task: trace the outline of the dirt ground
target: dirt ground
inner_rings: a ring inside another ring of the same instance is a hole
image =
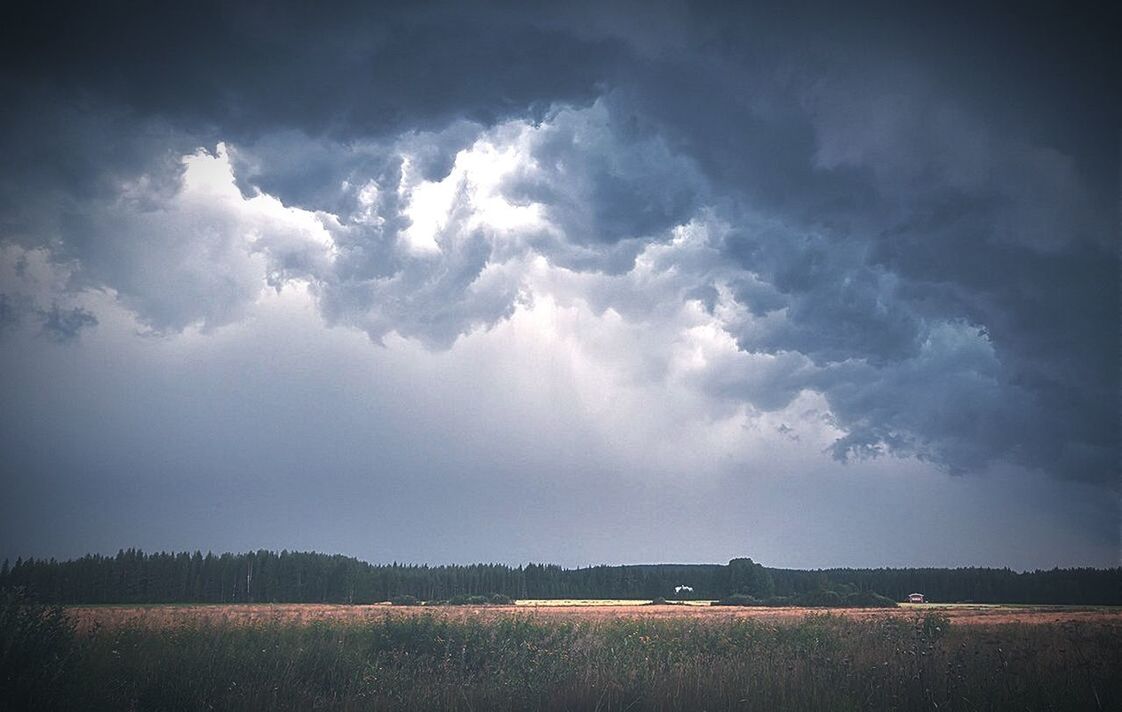
[[[431,615],[458,620],[474,618],[484,620],[513,615],[526,616],[542,620],[603,620],[622,617],[655,619],[692,618],[712,620],[746,618],[777,622],[798,620],[808,615],[827,613],[858,619],[875,619],[891,616],[909,618],[924,612],[937,612],[947,615],[954,624],[977,625],[1016,623],[1032,624],[1082,622],[1122,626],[1122,607],[1025,606],[975,605],[909,605],[894,609],[833,609],[796,607],[766,608],[684,605],[647,605],[602,603],[598,605],[546,605],[493,606],[442,606],[438,607],[374,605],[274,604],[199,605],[145,605],[72,606],[68,610],[83,631],[98,627],[109,628],[133,624],[156,627],[169,627],[197,623],[241,625],[275,622],[311,623],[318,621],[362,622],[390,616]]]

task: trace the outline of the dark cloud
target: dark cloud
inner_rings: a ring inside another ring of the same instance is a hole
[[[103,98],[145,116],[161,116],[190,127],[217,125],[229,140],[258,135],[264,130],[298,128],[308,133],[352,137],[439,126],[459,117],[486,122],[547,107],[556,100],[589,100],[616,50],[604,41],[583,40],[515,12],[509,18],[501,7],[486,10],[456,3],[422,5],[370,3],[339,3],[323,8],[293,3],[201,3],[179,8],[139,8],[127,2],[109,2],[94,8],[48,3],[24,9],[7,24],[3,62],[9,82],[44,84],[70,96]]]
[[[15,300],[10,297],[6,294],[0,292],[0,335],[16,327],[20,322],[20,312]]]
[[[629,238],[655,239],[671,227],[688,222],[700,205],[699,194],[704,183],[689,160],[671,150],[649,126],[642,126],[638,117],[599,107],[588,115],[565,111],[550,121],[548,129],[532,140],[533,173],[510,179],[504,187],[504,194],[515,203],[544,203],[552,221],[561,228],[570,241],[582,246],[614,243]]]
[[[94,327],[99,323],[96,316],[90,312],[80,307],[64,309],[55,304],[50,309],[40,314],[42,321],[42,333],[53,340],[59,342],[66,342],[77,338],[83,329]]]
[[[108,289],[155,332],[223,326],[240,318],[261,287],[305,280],[328,322],[359,327],[378,342],[393,332],[439,349],[510,317],[526,290],[527,267],[535,256],[580,275],[609,278],[579,296],[588,303],[645,324],[694,299],[731,334],[742,354],[698,381],[706,392],[767,412],[785,408],[807,389],[822,394],[844,434],[831,449],[843,460],[888,454],[921,458],[960,473],[1010,461],[1066,478],[1117,484],[1119,318],[1117,235],[1117,47],[1100,12],[1031,4],[1012,13],[953,3],[926,7],[857,9],[840,19],[820,4],[744,8],[707,3],[549,9],[527,5],[195,4],[172,8],[103,3],[79,7],[40,4],[6,23],[0,55],[2,182],[0,225],[5,242],[49,249],[57,262],[75,265],[68,288]],[[495,192],[514,207],[539,206],[541,223],[508,230],[480,220],[471,182],[456,173],[457,159],[480,142],[516,151],[519,161]],[[239,193],[190,197],[184,157],[221,141]],[[447,180],[451,203],[431,236],[437,251],[408,248],[418,186]],[[96,321],[89,312],[52,308],[50,334],[74,334]],[[705,250],[670,249],[679,227],[708,225]],[[320,229],[332,239],[330,249],[312,239]]]

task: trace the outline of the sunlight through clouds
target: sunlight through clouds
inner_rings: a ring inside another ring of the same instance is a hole
[[[1097,70],[1112,44],[1028,41],[982,7],[963,12],[990,34],[868,11],[774,13],[756,5],[645,4],[637,21],[634,8],[328,4],[288,21],[235,2],[216,13],[97,4],[44,13],[29,6],[0,71],[0,369],[0,451],[6,452],[0,519],[25,516],[26,544],[46,535],[42,508],[59,492],[74,494],[56,549],[84,541],[83,497],[102,502],[105,545],[146,511],[156,523],[190,500],[183,529],[224,548],[285,520],[306,501],[317,502],[305,545],[354,552],[380,537],[428,557],[410,527],[450,527],[463,501],[494,513],[478,531],[440,530],[453,558],[494,550],[549,553],[527,533],[540,523],[551,546],[565,541],[571,521],[601,534],[573,560],[656,552],[664,515],[683,557],[720,559],[752,550],[771,563],[992,562],[1013,551],[1026,566],[1116,559],[1119,419],[1117,205],[1113,83]],[[957,517],[957,534],[922,507],[924,496]],[[814,561],[800,530],[826,540]],[[835,524],[853,531],[853,542],[826,536]],[[926,528],[895,537],[913,519]]]

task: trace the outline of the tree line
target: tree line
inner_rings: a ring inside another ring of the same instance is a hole
[[[1074,568],[1021,572],[990,568],[909,568],[793,570],[764,567],[748,558],[735,559],[726,564],[675,564],[598,566],[570,569],[550,564],[505,565],[497,564],[448,565],[372,564],[350,557],[309,552],[260,551],[235,554],[146,552],[130,548],[111,556],[93,554],[70,560],[21,558],[0,566],[0,588],[22,588],[41,601],[51,603],[373,603],[408,596],[421,600],[447,600],[455,597],[498,594],[515,599],[606,598],[722,599],[739,593],[761,599],[805,596],[819,592],[874,593],[902,601],[911,592],[925,593],[929,600],[943,602],[1122,605],[1122,569]]]

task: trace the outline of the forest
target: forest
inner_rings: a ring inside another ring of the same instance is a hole
[[[20,588],[44,603],[235,603],[242,602],[373,603],[406,596],[428,601],[483,594],[500,594],[515,599],[612,598],[711,600],[741,593],[760,598],[797,596],[821,591],[872,592],[899,601],[912,592],[922,592],[933,602],[1113,605],[1122,604],[1122,569],[1071,568],[1026,572],[989,568],[908,568],[793,570],[764,567],[748,558],[734,559],[727,564],[669,564],[602,566],[568,569],[556,565],[535,563],[519,566],[495,564],[452,565],[372,564],[350,557],[309,552],[260,551],[235,554],[145,552],[130,548],[111,556],[92,554],[74,560],[30,559],[5,560],[0,570],[0,588]],[[689,586],[693,590],[674,593],[677,586]]]

